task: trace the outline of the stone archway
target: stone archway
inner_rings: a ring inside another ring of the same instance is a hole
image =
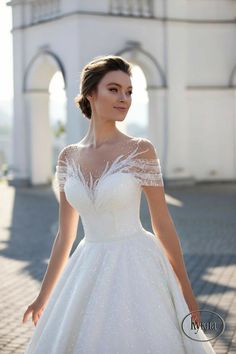
[[[53,76],[57,71],[61,71],[66,86],[65,72],[60,60],[52,52],[45,51],[35,56],[31,61],[26,71],[24,78],[24,92],[26,107],[26,127],[27,153],[28,167],[30,183],[34,185],[43,184],[48,184],[51,180],[52,172],[52,141],[49,116],[49,84]]]
[[[158,88],[166,88],[166,78],[165,74],[157,60],[151,54],[144,50],[139,42],[132,41],[128,41],[126,47],[119,51],[115,54],[123,56],[128,60],[140,66],[143,70],[147,79],[148,87],[152,87],[154,86]]]

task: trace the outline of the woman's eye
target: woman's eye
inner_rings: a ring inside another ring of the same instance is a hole
[[[110,88],[109,90],[112,92],[118,92],[118,89],[116,88]],[[128,94],[131,95],[132,95],[132,91],[128,91]]]

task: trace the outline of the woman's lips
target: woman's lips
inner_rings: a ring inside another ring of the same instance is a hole
[[[126,111],[128,109],[124,107],[113,107],[116,109],[122,112]]]

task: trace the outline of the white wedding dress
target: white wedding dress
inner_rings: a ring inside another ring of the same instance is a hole
[[[90,166],[86,170],[90,173],[85,177],[87,160],[82,161],[78,144],[68,145],[60,154],[56,171],[58,189],[65,192],[67,200],[80,214],[84,229],[84,236],[69,259],[51,294],[44,310],[35,328],[31,339],[24,354],[201,354],[210,354],[215,353],[209,341],[203,342],[190,339],[182,332],[181,323],[189,311],[172,267],[157,236],[143,228],[139,215],[142,186],[164,187],[159,158],[148,159],[141,156],[148,150],[143,148],[151,141],[141,138],[135,138],[130,145],[122,145],[117,153],[114,149],[109,149],[105,165],[104,160],[97,158],[92,165],[103,171],[100,177],[93,181]],[[199,329],[195,339],[207,339],[203,331]]]

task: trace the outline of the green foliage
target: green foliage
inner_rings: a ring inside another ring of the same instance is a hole
[[[58,138],[59,137],[66,132],[65,124],[61,121],[57,121],[57,124],[53,131],[54,135],[54,136]]]

